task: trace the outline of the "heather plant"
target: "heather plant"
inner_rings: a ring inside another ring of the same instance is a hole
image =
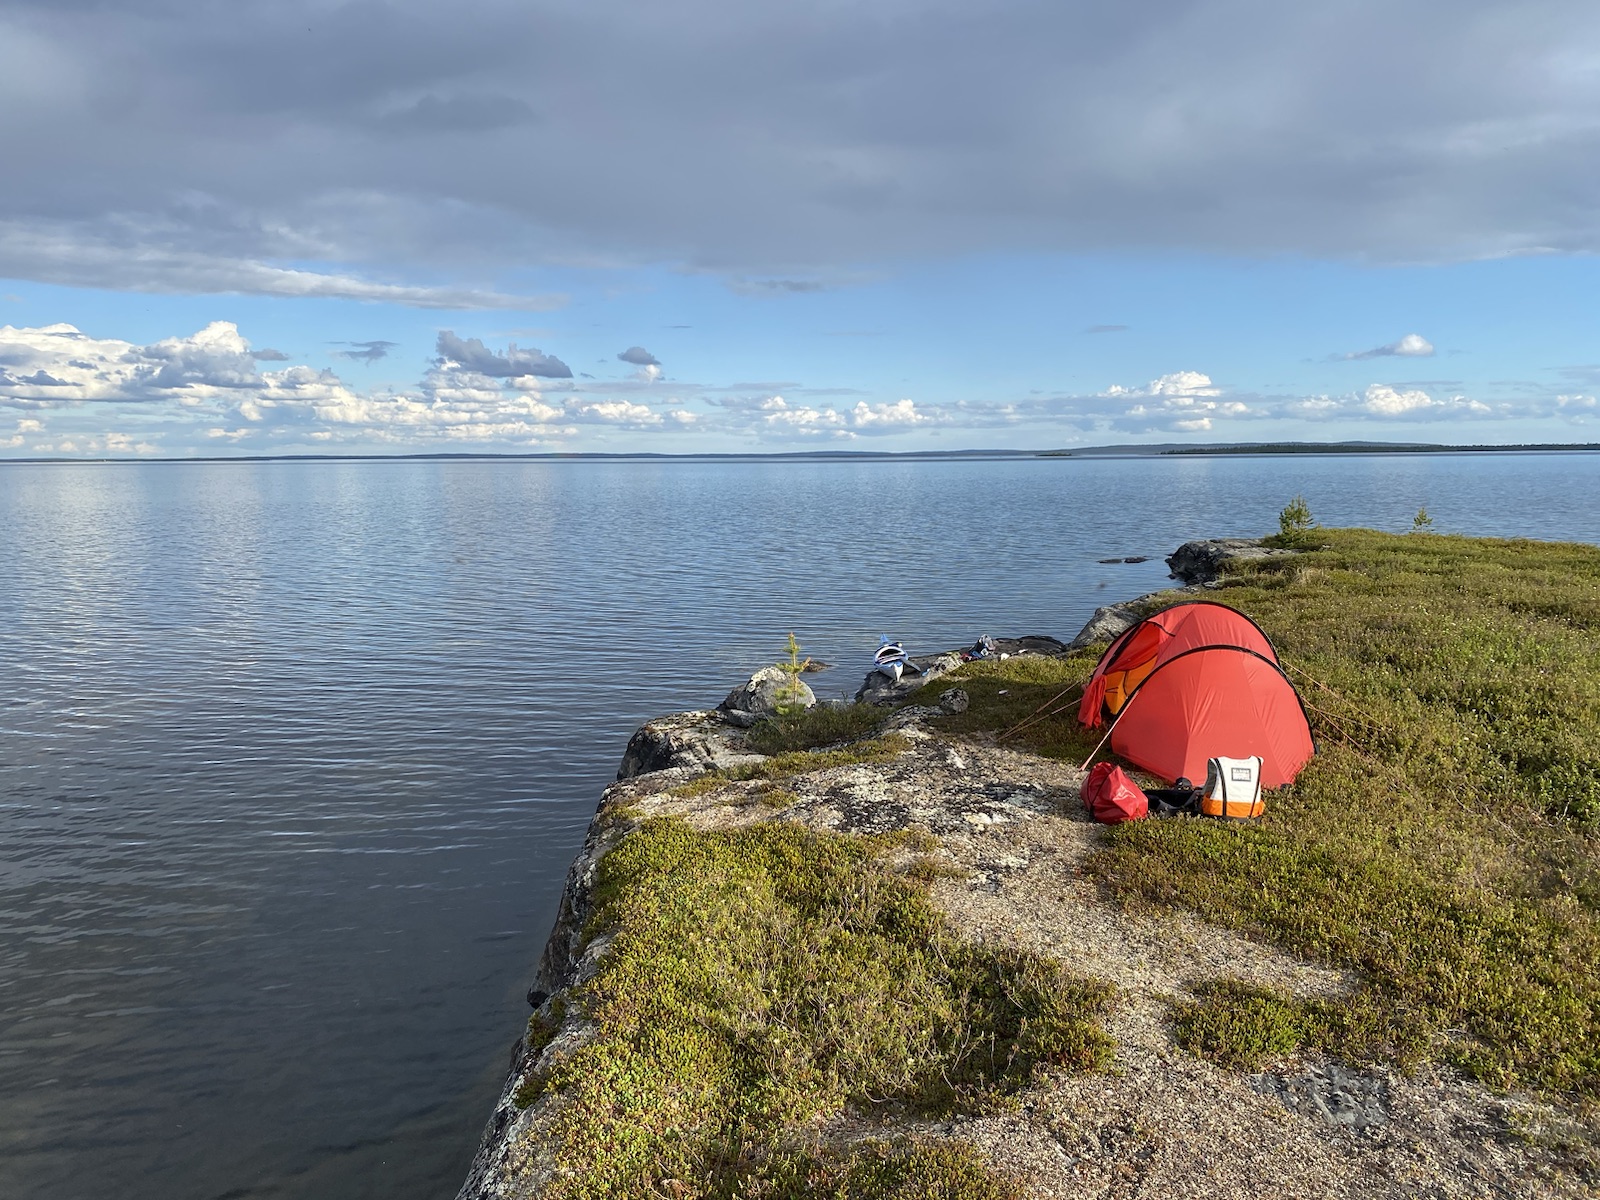
[[[847,1110],[913,1112],[935,1117],[988,1110],[1050,1071],[1091,1072],[1108,1066],[1112,1044],[1100,1022],[1113,990],[1033,951],[960,939],[928,896],[927,871],[903,860],[922,843],[912,834],[857,836],[821,833],[782,821],[708,832],[674,818],[642,822],[600,860],[587,936],[608,938],[608,953],[569,1000],[594,1027],[592,1035],[518,1095],[519,1104],[559,1094],[550,1129],[569,1173],[550,1190],[564,1200],[618,1200],[634,1196],[757,1197],[846,1196],[853,1200],[1014,1198],[1021,1192],[961,1145],[863,1143],[845,1151],[796,1152],[795,1143],[824,1120]],[[530,1029],[529,1046],[548,1044],[551,1018]]]
[[[865,704],[820,703],[791,713],[780,714],[760,721],[749,730],[746,739],[747,747],[761,754],[773,755],[854,741],[877,731],[887,717],[885,710]]]

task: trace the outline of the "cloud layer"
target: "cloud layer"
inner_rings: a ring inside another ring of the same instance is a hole
[[[1514,394],[1475,395],[1434,384],[1376,380],[1350,392],[1314,395],[1246,393],[1195,370],[1174,371],[1143,383],[1111,384],[1099,392],[936,402],[907,397],[883,400],[838,389],[809,389],[797,383],[712,385],[663,380],[653,364],[626,380],[575,380],[560,359],[533,348],[498,347],[441,330],[434,359],[413,387],[357,387],[332,370],[299,363],[264,370],[287,356],[255,350],[234,324],[217,321],[196,332],[143,345],[92,336],[66,324],[30,328],[0,327],[0,450],[12,457],[41,454],[98,455],[458,449],[780,449],[854,443],[892,446],[1057,445],[1116,437],[1248,441],[1296,430],[1299,437],[1400,436],[1437,425],[1436,440],[1510,440],[1495,429],[1511,421],[1546,421],[1550,440],[1589,440],[1599,413],[1595,396],[1564,377],[1561,387],[1526,388]],[[1478,424],[1483,432],[1462,436],[1462,423]]]
[[[561,298],[487,285],[510,265],[664,262],[720,272],[747,292],[812,291],[861,267],[912,256],[1123,248],[1413,261],[1600,250],[1600,176],[1587,167],[1600,153],[1600,6],[1576,0],[1336,0],[1313,6],[1170,0],[1120,7],[1084,0],[1005,0],[977,8],[933,1],[779,6],[696,0],[672,6],[496,0],[449,10],[423,0],[255,5],[145,0],[98,4],[11,0],[0,20],[0,276],[136,290],[345,297],[440,308],[550,307]]]

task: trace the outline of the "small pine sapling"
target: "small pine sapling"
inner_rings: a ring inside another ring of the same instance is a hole
[[[1308,533],[1315,528],[1316,524],[1307,503],[1302,495],[1297,494],[1279,513],[1280,536],[1287,542],[1302,542]]]
[[[1412,533],[1432,532],[1434,524],[1433,519],[1425,507],[1420,507],[1413,519]]]
[[[802,700],[800,677],[810,660],[800,658],[801,647],[792,631],[787,634],[787,660],[776,664],[788,677],[777,711],[781,716],[794,716],[805,710]]]

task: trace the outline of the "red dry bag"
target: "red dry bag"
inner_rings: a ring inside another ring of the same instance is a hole
[[[1120,767],[1108,762],[1102,762],[1093,767],[1082,785],[1081,794],[1085,807],[1097,822],[1112,824],[1145,818],[1148,810],[1147,796]]]

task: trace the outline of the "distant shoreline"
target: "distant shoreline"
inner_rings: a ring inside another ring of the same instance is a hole
[[[855,451],[833,450],[778,452],[665,453],[559,452],[500,453],[484,452],[423,452],[403,454],[297,454],[161,457],[36,457],[0,458],[0,465],[168,463],[223,463],[391,461],[987,461],[1019,459],[1105,458],[1247,455],[1274,456],[1307,455],[1454,454],[1497,453],[1600,453],[1600,443],[1443,444],[1364,442],[1279,442],[1196,445],[1170,443],[1113,445],[1045,450],[984,449],[945,451]]]

